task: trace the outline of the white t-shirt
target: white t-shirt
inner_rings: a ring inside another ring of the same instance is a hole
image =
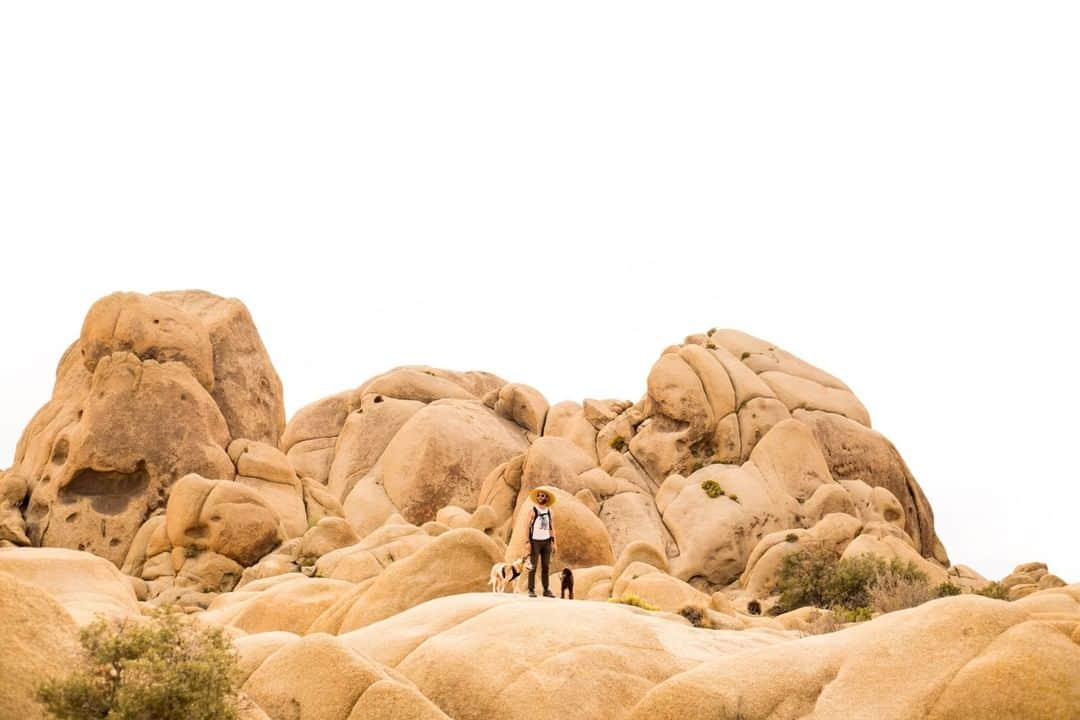
[[[531,538],[535,540],[547,540],[552,537],[551,526],[551,517],[550,510],[543,510],[537,509],[533,520]]]

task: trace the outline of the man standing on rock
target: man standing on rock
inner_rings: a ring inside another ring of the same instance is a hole
[[[533,504],[528,536],[530,544],[530,565],[528,579],[529,597],[536,597],[535,588],[535,577],[539,560],[544,597],[555,598],[549,588],[550,568],[550,557],[557,550],[551,510],[557,499],[548,488],[540,487],[530,491],[530,498]]]

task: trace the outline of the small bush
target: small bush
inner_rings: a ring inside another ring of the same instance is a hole
[[[807,632],[812,635],[818,635],[831,633],[842,629],[842,624],[839,622],[831,611],[823,610],[814,612],[809,616],[807,626]]]
[[[871,607],[862,606],[850,609],[838,606],[832,609],[832,613],[836,620],[842,623],[864,622],[872,619],[873,611]]]
[[[100,620],[81,630],[82,661],[67,677],[48,681],[38,687],[37,696],[48,717],[61,720],[233,720],[236,716],[236,696],[233,680],[236,660],[231,645],[220,629],[205,629],[190,623],[182,613],[168,608],[159,609],[145,622],[116,623]]]
[[[624,437],[617,435],[611,439],[610,443],[610,447],[615,450],[619,452],[625,451],[627,447],[627,443]]]
[[[868,594],[871,606],[881,612],[890,612],[915,607],[935,598],[934,590],[926,583],[925,576],[921,578],[902,577],[891,573],[887,573],[878,577],[869,589]]]
[[[830,608],[842,608],[852,612],[865,608],[886,612],[916,605],[933,597],[924,573],[911,563],[904,563],[894,559],[890,563],[875,555],[862,555],[840,561],[836,554],[823,548],[806,548],[785,557],[779,572],[778,589],[781,595],[778,606],[781,613],[807,606]]]
[[[785,541],[789,543],[793,543],[798,542],[799,536],[794,533],[788,533],[785,537]]]
[[[934,590],[935,596],[939,598],[944,597],[953,596],[961,594],[962,590],[959,586],[950,581],[946,581],[938,585]]]
[[[761,614],[762,610],[761,605],[759,601],[755,599],[748,602],[747,608],[747,612],[751,615],[757,616]]]
[[[715,343],[711,342],[707,342],[706,344],[706,348],[709,349],[713,350],[717,349],[717,345]]]
[[[738,501],[738,497],[736,494],[732,493],[733,494],[728,495],[729,499],[737,503]]]
[[[829,587],[834,569],[838,559],[835,554],[822,548],[806,548],[784,557],[779,573],[777,588],[780,592],[780,600],[777,606],[784,612],[806,606],[827,607],[832,604],[832,594]]]
[[[660,609],[632,593],[626,593],[620,597],[614,598],[610,598],[609,602],[620,604],[628,605],[651,611],[656,611]]]
[[[709,497],[714,499],[724,495],[725,493],[721,486],[715,480],[706,480],[701,483],[701,488]]]
[[[981,589],[976,591],[976,594],[986,597],[1001,600],[1008,600],[1008,591],[1000,582],[993,581]]]
[[[713,626],[704,609],[693,606],[685,606],[678,613],[685,618],[694,626],[700,628],[707,628],[711,629]]]

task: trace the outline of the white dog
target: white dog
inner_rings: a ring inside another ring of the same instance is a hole
[[[493,565],[490,576],[489,582],[493,592],[501,593],[505,592],[507,586],[512,584],[523,572],[531,569],[531,563],[528,557],[526,556],[516,560],[511,563],[500,562]]]

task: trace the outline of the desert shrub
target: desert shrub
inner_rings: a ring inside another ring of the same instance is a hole
[[[822,548],[812,547],[793,553],[785,557],[779,571],[777,588],[780,592],[780,600],[776,607],[783,612],[806,606],[828,607],[831,603],[830,580],[838,559],[835,554]]]
[[[685,606],[678,613],[685,618],[694,626],[700,628],[712,628],[713,626],[705,610],[702,608],[694,606]]]
[[[835,606],[832,610],[833,615],[836,620],[841,623],[863,622],[872,619],[874,608],[863,606],[852,608],[846,608],[839,606]]]
[[[756,600],[750,600],[747,605],[747,612],[751,615],[761,615],[762,609],[761,605],[759,601],[755,599]]]
[[[807,627],[807,632],[812,635],[828,634],[842,629],[842,623],[839,622],[831,611],[823,610],[812,613],[808,618]]]
[[[620,597],[609,598],[609,602],[620,604],[628,605],[651,611],[656,611],[660,609],[634,594],[630,593],[626,593]]]
[[[933,588],[926,582],[925,575],[921,577],[907,577],[891,573],[886,573],[878,576],[868,589],[869,605],[880,612],[891,612],[918,606],[937,597]]]
[[[615,450],[619,452],[625,451],[627,447],[627,443],[624,437],[617,435],[611,439],[610,443],[610,447]]]
[[[1000,582],[993,581],[981,589],[976,591],[976,594],[993,599],[1008,600],[1008,591]]]
[[[916,605],[933,597],[924,573],[911,563],[904,563],[894,559],[888,562],[877,556],[868,554],[840,560],[835,553],[823,548],[807,548],[786,556],[780,568],[778,586],[781,596],[777,606],[782,613],[806,606],[840,609],[854,612],[865,607],[886,612]]]
[[[738,502],[738,497],[736,494],[732,493],[733,494],[728,495],[729,499],[733,501],[734,502]]]
[[[715,480],[706,480],[701,483],[702,490],[711,498],[717,498],[725,494],[721,486]]]
[[[789,543],[794,543],[798,541],[799,537],[794,533],[788,533],[785,537],[785,541]]]
[[[231,720],[236,717],[236,699],[233,677],[236,661],[231,645],[220,629],[199,627],[190,622],[182,612],[165,608],[156,610],[146,621],[117,623],[104,620],[96,621],[81,630],[82,660],[67,677],[49,680],[38,687],[37,696],[47,716],[59,720]]]
[[[939,598],[944,597],[959,595],[962,591],[961,587],[955,584],[950,581],[946,581],[938,585],[934,590],[935,597]]]

